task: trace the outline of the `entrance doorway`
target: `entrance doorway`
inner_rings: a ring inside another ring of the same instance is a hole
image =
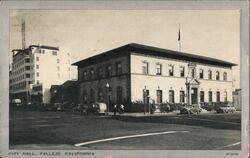
[[[198,92],[197,88],[191,88],[191,104],[198,104]]]

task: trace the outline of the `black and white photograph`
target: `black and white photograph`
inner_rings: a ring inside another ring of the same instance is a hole
[[[188,152],[195,153],[201,151],[215,153],[223,152],[225,157],[243,157],[248,156],[242,154],[246,147],[242,142],[245,138],[249,143],[249,138],[243,135],[248,133],[242,123],[246,113],[248,100],[242,100],[248,86],[243,79],[246,71],[244,67],[249,60],[247,51],[247,57],[243,62],[242,53],[242,11],[238,9],[120,9],[53,9],[40,8],[35,9],[13,7],[8,12],[9,36],[8,51],[5,65],[9,75],[4,77],[8,83],[7,105],[8,113],[8,137],[6,138],[9,157],[134,157],[153,157],[144,153],[152,152],[158,157],[165,157],[164,151],[170,151],[169,156],[179,152],[187,153],[186,157],[192,157]],[[104,152],[102,156],[98,151]],[[193,154],[194,157],[202,156]]]

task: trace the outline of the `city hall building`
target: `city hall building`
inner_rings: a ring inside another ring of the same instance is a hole
[[[84,104],[94,102],[106,102],[112,104],[130,104],[134,102],[147,102],[151,101],[156,104],[167,103],[185,103],[189,105],[198,104],[204,102],[225,102],[232,101],[232,67],[237,65],[236,64],[217,59],[164,49],[139,44],[131,43],[108,51],[100,54],[80,61],[73,64],[78,66],[78,78],[80,85],[80,90],[79,94],[80,102]]]

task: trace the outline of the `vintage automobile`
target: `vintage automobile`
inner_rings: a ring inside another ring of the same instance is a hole
[[[93,103],[88,106],[85,111],[85,112],[87,115],[91,114],[95,115],[102,114],[107,114],[107,105],[105,103],[97,102],[95,103]]]
[[[64,111],[64,107],[62,103],[54,103],[54,107],[56,111]]]
[[[180,114],[200,114],[198,113],[202,112],[202,108],[198,107],[185,107],[180,110]]]
[[[223,105],[225,106],[221,106],[216,109],[216,112],[219,113],[234,113],[236,110],[237,109],[233,106],[227,105]]]
[[[22,106],[22,102],[21,99],[14,99],[11,101],[11,105],[19,107],[20,106]]]

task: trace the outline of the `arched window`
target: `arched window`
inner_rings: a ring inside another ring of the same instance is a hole
[[[216,80],[220,80],[220,72],[218,71],[216,71]]]
[[[208,79],[212,79],[212,71],[210,70],[208,70]]]
[[[203,69],[200,69],[199,72],[199,78],[203,79],[204,75],[203,74]]]
[[[87,91],[85,90],[83,90],[83,103],[87,103]]]
[[[91,103],[95,102],[95,92],[92,88],[90,91],[90,101]]]

